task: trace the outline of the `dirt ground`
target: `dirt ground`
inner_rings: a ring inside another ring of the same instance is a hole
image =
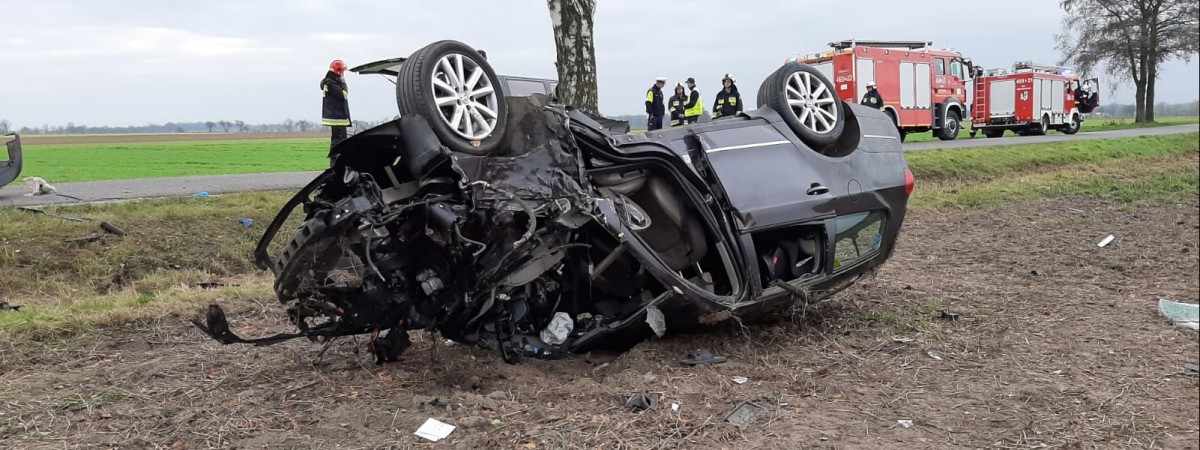
[[[620,355],[583,355],[565,360],[506,365],[493,353],[416,335],[416,351],[395,365],[374,366],[360,339],[336,341],[318,361],[319,345],[298,340],[270,347],[219,346],[178,317],[45,346],[4,344],[0,359],[0,448],[453,448],[458,449],[645,448],[1199,448],[1200,384],[1181,367],[1200,359],[1197,332],[1165,322],[1156,311],[1159,297],[1195,303],[1200,289],[1197,203],[1135,209],[1093,200],[1057,200],[1013,205],[1004,210],[910,214],[896,254],[873,279],[863,281],[834,300],[777,323],[655,340]],[[281,322],[280,308],[267,300],[230,318],[236,331],[262,336]],[[447,440],[432,444],[412,434],[430,416],[459,426]],[[730,358],[725,364],[687,368],[678,359],[700,346]],[[756,420],[741,429],[722,420],[741,401],[763,408]],[[655,408],[635,413],[624,407],[627,397],[645,390],[662,396]],[[941,319],[942,309],[961,315],[957,321]],[[1110,233],[1117,238],[1103,249],[1096,244]]]

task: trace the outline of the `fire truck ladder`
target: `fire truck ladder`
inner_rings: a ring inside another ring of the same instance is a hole
[[[982,100],[987,98],[986,96],[986,82],[975,82],[972,108],[974,109],[973,114],[973,118],[983,118],[984,123],[980,125],[986,125],[988,116],[987,105],[987,101]]]
[[[918,49],[932,47],[932,41],[883,41],[850,39],[841,41],[831,42],[827,44],[836,50],[840,50],[860,46],[872,47],[891,48]]]
[[[1030,71],[1034,72],[1058,74],[1064,68],[1059,66],[1042,64],[1033,63],[1029,61],[1021,61],[1013,64],[1013,71]]]

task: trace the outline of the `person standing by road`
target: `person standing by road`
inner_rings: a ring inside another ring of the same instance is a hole
[[[684,125],[685,121],[685,106],[688,102],[688,98],[685,94],[685,89],[682,83],[677,83],[674,88],[674,95],[670,98],[671,124],[672,127]]]
[[[664,97],[662,89],[666,81],[666,77],[658,77],[654,85],[649,89],[646,94],[645,104],[647,117],[647,130],[652,131],[662,128],[662,120],[665,113],[665,108]]]
[[[688,102],[685,106],[685,122],[689,124],[696,123],[703,111],[703,105],[701,95],[696,85],[694,77],[689,77],[686,81],[688,87],[690,91]]]
[[[860,102],[861,105],[870,107],[880,109],[884,106],[883,100],[880,94],[878,93],[875,82],[872,80],[866,84],[867,93],[865,94]]]
[[[320,83],[322,94],[322,125],[331,128],[330,158],[332,159],[332,147],[347,137],[347,128],[351,125],[351,121],[348,103],[348,87],[343,75],[347,66],[342,60],[335,60],[330,63],[329,69]]]
[[[717,94],[713,110],[713,119],[725,117],[732,117],[743,110],[741,98],[736,86],[736,79],[727,72],[722,80],[723,88]]]

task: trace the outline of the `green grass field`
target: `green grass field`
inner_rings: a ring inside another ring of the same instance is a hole
[[[205,198],[190,197],[109,204],[46,207],[47,212],[87,217],[87,222],[76,222],[10,208],[0,209],[0,299],[25,307],[20,312],[0,312],[0,338],[46,338],[68,336],[97,326],[160,318],[171,314],[190,315],[217,298],[232,308],[254,302],[273,302],[270,275],[251,266],[251,251],[276,210],[291,196],[291,192],[229,194]],[[1084,196],[1115,200],[1130,205],[1181,202],[1195,205],[1200,194],[1200,133],[1093,141],[917,152],[907,155],[918,182],[909,204],[911,210],[988,207],[1030,200],[1068,196]],[[102,219],[126,229],[128,236],[103,235],[97,242],[69,243],[63,240],[98,232]],[[217,281],[228,284],[217,289],[201,289],[195,283]],[[236,223],[241,216],[255,220],[255,227],[245,228]]]
[[[321,170],[328,166],[328,140],[324,138],[298,139],[208,140],[94,144],[44,144],[24,146],[24,166],[21,176],[39,176],[53,183],[66,182],[229,174],[306,171]]]

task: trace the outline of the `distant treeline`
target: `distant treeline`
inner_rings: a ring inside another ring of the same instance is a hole
[[[68,123],[64,125],[43,125],[39,127],[24,126],[14,130],[8,120],[0,118],[0,134],[15,132],[28,135],[47,134],[126,134],[151,133],[271,132],[294,132],[319,131],[323,129],[318,122],[288,119],[280,123],[250,124],[240,120],[225,120],[198,122],[168,122],[164,124],[151,124],[139,126],[111,127],[98,127]],[[1191,117],[1200,116],[1200,99],[1181,103],[1167,103],[1161,102],[1155,105],[1155,116],[1160,117]],[[1133,117],[1135,113],[1135,106],[1131,104],[1103,104],[1091,114],[1095,116],[1124,117]],[[645,115],[616,115],[608,118],[630,122],[630,128],[646,128],[646,119]],[[375,121],[354,121],[356,131],[366,129],[383,123],[391,119]],[[705,122],[708,118],[707,111],[699,120]]]

